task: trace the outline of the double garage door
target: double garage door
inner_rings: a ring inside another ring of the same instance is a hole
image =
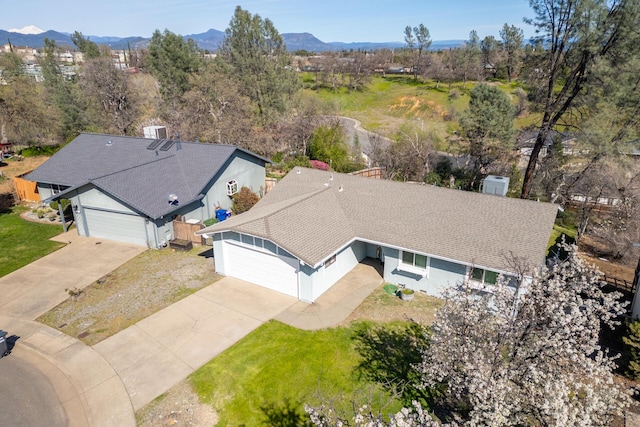
[[[105,211],[88,208],[84,208],[84,214],[86,225],[86,233],[88,236],[125,242],[145,246],[147,246],[146,224],[143,218],[139,216]]]
[[[223,242],[224,275],[234,277],[243,280],[298,298],[298,280],[297,276],[299,263],[297,259],[267,253],[231,243]]]

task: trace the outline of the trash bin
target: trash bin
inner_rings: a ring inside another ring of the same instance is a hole
[[[220,209],[215,211],[216,219],[218,219],[218,221],[223,221],[230,217],[230,212],[224,209]]]
[[[7,332],[0,330],[0,358],[6,355],[8,352],[7,344],[6,339]]]

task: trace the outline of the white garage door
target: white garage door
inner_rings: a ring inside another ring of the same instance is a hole
[[[223,242],[224,264],[224,271],[225,275],[233,277],[265,287],[298,298],[298,286],[297,281],[298,261],[293,258],[278,256],[244,247],[230,243]]]
[[[104,211],[95,209],[85,208],[84,213],[87,227],[86,228],[88,236],[102,238],[147,246],[147,239],[144,219],[138,216]]]

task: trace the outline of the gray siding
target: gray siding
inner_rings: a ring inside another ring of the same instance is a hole
[[[400,260],[400,251],[396,249],[386,248],[384,250],[385,259],[384,272],[384,280],[389,283],[398,284],[403,284],[416,291],[422,291],[432,296],[441,297],[444,289],[463,282],[466,276],[467,269],[466,265],[456,263],[432,257],[428,257],[428,267],[429,272],[426,278],[418,275],[399,270],[398,267]]]
[[[238,184],[238,190],[244,185],[260,196],[264,194],[265,176],[265,172],[264,163],[241,151],[236,151],[236,153],[231,159],[227,166],[221,169],[221,171],[215,178],[212,185],[205,190],[205,196],[202,201],[202,208],[198,211],[193,211],[185,215],[186,219],[196,218],[194,219],[204,220],[215,216],[215,210],[218,205],[224,209],[231,209],[232,203],[231,197],[227,195],[226,183],[230,180],[236,180]]]

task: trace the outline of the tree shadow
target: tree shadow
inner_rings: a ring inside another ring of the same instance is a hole
[[[261,406],[261,411],[263,412],[265,419],[262,424],[264,425],[275,427],[309,427],[313,425],[304,411],[301,404],[297,404],[290,401],[290,399],[285,399],[284,402],[274,403],[272,402]]]
[[[418,323],[412,321],[401,325],[376,325],[369,323],[363,323],[357,327],[354,338],[356,342],[356,348],[362,359],[355,371],[362,377],[380,384],[401,398],[405,404],[410,404],[414,399],[427,403],[431,402],[434,395],[433,390],[424,390],[417,387],[420,377],[415,368],[416,365],[422,362],[422,355],[421,350],[429,345],[426,329]]]

